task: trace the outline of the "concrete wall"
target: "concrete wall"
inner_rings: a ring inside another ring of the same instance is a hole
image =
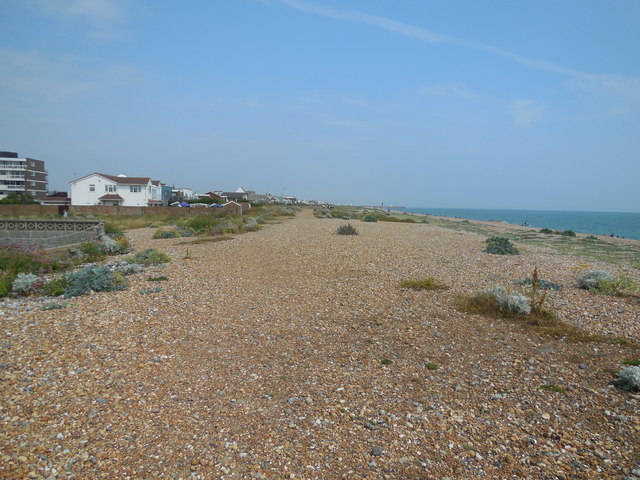
[[[94,240],[105,232],[103,222],[97,221],[53,220],[32,220],[0,219],[0,245],[22,244],[37,245],[44,248],[54,248],[78,244]]]

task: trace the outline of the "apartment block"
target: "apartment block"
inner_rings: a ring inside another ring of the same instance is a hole
[[[44,161],[24,157],[19,157],[17,152],[0,151],[0,199],[5,197],[10,193],[26,193],[38,200],[42,200],[46,195],[48,184],[48,175],[46,170]]]

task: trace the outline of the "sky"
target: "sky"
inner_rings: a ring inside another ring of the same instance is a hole
[[[197,191],[246,189],[344,204],[431,207],[640,212],[640,3],[636,0],[485,0],[190,0],[0,0],[0,149],[46,161],[50,189],[67,190],[70,180],[95,172],[144,176]]]

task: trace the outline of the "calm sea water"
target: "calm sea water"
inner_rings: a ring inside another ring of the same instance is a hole
[[[554,230],[572,230],[576,232],[604,235],[613,235],[640,240],[640,213],[592,212],[513,210],[493,210],[471,209],[441,208],[406,208],[409,212],[464,218],[472,220],[491,221],[501,221],[521,225],[527,222],[530,226],[538,228],[548,228]]]

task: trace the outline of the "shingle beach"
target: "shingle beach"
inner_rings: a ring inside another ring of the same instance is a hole
[[[344,220],[318,219],[305,209],[295,218],[225,241],[184,245],[184,239],[153,240],[150,228],[127,231],[136,251],[153,246],[169,254],[172,262],[130,277],[130,289],[75,298],[69,308],[42,311],[43,298],[7,299],[0,303],[0,477],[4,479],[212,479],[216,478],[375,479],[632,479],[640,477],[640,395],[615,388],[611,383],[627,358],[640,358],[640,302],[575,289],[576,277],[588,267],[623,274],[640,283],[640,270],[627,264],[611,265],[535,246],[518,245],[522,255],[504,256],[484,253],[486,236],[423,224],[351,222],[360,231],[358,236],[337,236],[335,230]],[[550,292],[546,303],[562,320],[596,334],[622,338],[630,343],[572,343],[539,335],[512,322],[458,312],[455,297],[529,277],[535,265],[544,279],[564,285],[564,290]],[[398,288],[401,281],[429,276],[449,285],[449,290],[417,291]],[[166,275],[170,281],[150,283],[148,277]],[[158,284],[163,291],[141,294]]]

